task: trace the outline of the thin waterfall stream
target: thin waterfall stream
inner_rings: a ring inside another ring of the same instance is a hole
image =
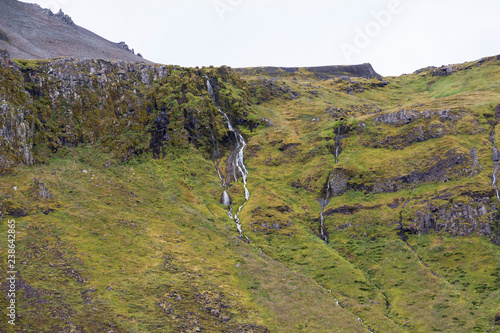
[[[332,195],[331,182],[331,175],[329,175],[325,187],[325,189],[322,195],[318,200],[321,206],[320,217],[319,235],[321,239],[325,241],[326,244],[330,243],[329,242],[329,237],[328,239],[329,234],[326,228],[325,224],[324,211],[326,207],[329,203],[331,199]]]
[[[342,142],[341,130],[341,126],[338,127],[338,132],[334,139],[335,143],[335,164],[338,164],[338,158],[341,152]]]
[[[216,102],[215,95],[209,80],[207,76],[207,89],[210,97],[217,108],[222,115],[230,132],[234,134],[236,141],[236,146],[229,155],[226,162],[226,177],[224,178],[220,170],[220,159],[218,163],[214,162],[219,178],[222,183],[223,192],[221,196],[220,202],[228,208],[228,216],[234,220],[240,237],[242,236],[242,230],[241,223],[238,216],[250,197],[250,193],[247,187],[247,180],[248,172],[244,162],[244,150],[247,145],[242,135],[235,130],[232,125],[228,116],[221,109]],[[231,199],[227,191],[231,181],[237,182],[239,177],[237,173],[238,171],[242,178],[245,194],[245,200],[236,213],[233,212],[231,205]],[[212,137],[215,144],[216,142],[212,133]]]
[[[498,188],[497,183],[498,172],[499,166],[500,154],[498,150],[495,145],[496,141],[495,136],[495,126],[493,126],[493,128],[489,138],[492,145],[492,159],[494,163],[494,171],[492,177],[492,184],[495,190],[497,199],[500,203],[500,197]]]
[[[321,196],[318,200],[321,206],[320,216],[320,220],[319,233],[320,238],[324,240],[326,244],[329,244],[329,234],[325,225],[324,211],[326,207],[329,203],[333,194],[332,185],[333,170],[328,178]],[[342,151],[342,140],[344,137],[343,131],[346,134],[345,127],[341,126],[338,126],[336,135],[334,139],[335,144],[334,148],[335,162],[336,166],[339,162],[338,158]]]

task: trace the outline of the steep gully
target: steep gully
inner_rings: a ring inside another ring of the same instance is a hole
[[[247,145],[242,135],[235,130],[231,124],[229,118],[221,109],[217,104],[214,92],[209,80],[207,76],[207,89],[211,99],[222,115],[228,127],[229,131],[234,134],[236,141],[236,145],[231,151],[226,161],[226,177],[224,178],[220,169],[220,162],[222,158],[218,145],[214,139],[213,139],[216,149],[214,153],[214,163],[220,180],[222,184],[223,192],[219,201],[228,208],[228,216],[235,221],[236,226],[240,237],[242,237],[242,230],[241,223],[238,217],[242,209],[250,197],[250,193],[247,187],[247,179],[248,173],[244,161],[244,150]],[[245,200],[236,213],[233,212],[231,205],[231,199],[227,191],[231,181],[238,182],[239,175],[242,179],[245,192]],[[218,161],[216,162],[216,156],[218,157]]]
[[[324,212],[325,208],[329,203],[331,199],[332,194],[331,187],[331,180],[332,174],[330,174],[327,180],[326,189],[323,194],[318,200],[321,206],[320,217],[319,235],[322,240],[327,244],[329,243],[329,237],[328,239],[329,234],[325,225]],[[342,140],[344,136],[341,131],[343,126],[339,126],[337,130],[337,134],[334,140],[335,144],[334,149],[335,160],[335,164],[338,164],[338,159],[340,154],[342,150]]]
[[[319,237],[324,240],[327,245],[329,244],[329,233],[325,225],[324,212],[325,208],[329,203],[331,199],[332,195],[332,190],[331,186],[333,171],[329,175],[325,186],[325,190],[322,195],[318,200],[321,206],[320,216]],[[339,126],[334,140],[335,144],[334,149],[335,160],[335,164],[338,164],[338,158],[342,150],[342,139],[345,137],[342,134],[342,126]],[[390,305],[390,304],[385,294],[384,295],[386,302],[386,306],[388,310]],[[334,300],[337,306],[344,307],[339,304],[339,300],[334,296]],[[374,330],[364,325],[365,330],[367,327],[370,332],[374,332]],[[358,316],[358,321],[363,324],[365,322]],[[331,289],[327,291],[331,294]]]
[[[319,228],[320,238],[324,240],[326,244],[330,243],[328,238],[329,234],[325,226],[324,211],[326,207],[329,203],[331,199],[331,198],[330,175],[329,177],[326,186],[326,190],[324,194],[321,198],[318,199],[320,203],[321,207],[320,216],[320,224]]]
[[[500,197],[498,188],[497,183],[498,172],[499,166],[500,154],[496,146],[495,147],[496,142],[495,135],[495,125],[493,125],[493,128],[491,133],[489,139],[492,145],[492,159],[494,163],[494,171],[492,177],[492,184],[494,189],[496,193],[496,197],[500,203]]]

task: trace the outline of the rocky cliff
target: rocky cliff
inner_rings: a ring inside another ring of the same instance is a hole
[[[214,77],[218,102],[238,124],[248,123],[246,118],[248,98],[244,91],[238,94],[232,94],[225,89],[224,82],[238,84],[245,90],[244,83],[229,69],[196,70],[139,63],[128,63],[121,61],[64,59],[48,61],[21,61],[17,65],[5,54],[1,69],[3,80],[1,95],[0,119],[2,156],[1,167],[4,171],[15,164],[33,165],[34,160],[40,162],[62,148],[89,144],[104,147],[123,160],[127,160],[132,156],[151,151],[158,156],[168,147],[186,147],[190,143],[208,153],[213,149],[212,137],[223,144],[228,144],[233,139],[222,131],[223,123],[206,90],[206,77]]]
[[[366,63],[364,64],[356,65],[334,66],[329,66],[307,67],[302,68],[298,67],[267,67],[245,68],[237,69],[237,71],[247,75],[252,74],[258,74],[260,73],[266,76],[278,77],[283,76],[288,76],[301,75],[308,73],[313,76],[324,80],[342,77],[354,77],[370,79],[375,78],[382,80],[382,76],[375,72],[371,64]]]

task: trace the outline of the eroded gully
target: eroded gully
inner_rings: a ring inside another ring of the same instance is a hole
[[[219,155],[219,159],[217,163],[214,157],[214,163],[220,180],[221,180],[223,191],[221,195],[220,202],[228,208],[228,215],[235,223],[240,237],[243,235],[241,223],[238,216],[250,197],[250,193],[247,187],[247,181],[248,171],[244,162],[244,150],[247,145],[242,135],[235,130],[232,125],[228,116],[221,109],[217,104],[214,92],[209,80],[207,77],[207,90],[214,104],[222,115],[227,126],[230,132],[234,134],[237,146],[233,147],[226,161],[226,175],[224,178],[220,168],[221,157],[218,145],[212,135],[216,151]],[[232,181],[237,182],[240,177],[242,178],[245,195],[245,200],[236,213],[234,213],[231,204],[231,199],[227,191]]]

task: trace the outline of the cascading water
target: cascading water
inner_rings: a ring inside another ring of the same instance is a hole
[[[319,231],[321,240],[322,238],[328,245],[328,233],[325,226],[324,211],[331,199],[331,198],[330,175],[327,181],[326,188],[324,195],[320,199],[319,197],[319,201],[321,205],[320,220],[320,224]]]
[[[229,118],[221,109],[216,102],[215,95],[209,80],[207,76],[207,89],[210,97],[222,115],[228,127],[229,131],[234,134],[236,141],[236,147],[231,152],[226,163],[226,178],[224,179],[220,171],[219,165],[216,163],[216,168],[220,179],[222,183],[223,191],[220,201],[223,204],[229,209],[228,216],[234,220],[236,224],[240,237],[242,236],[242,230],[240,221],[238,217],[243,207],[244,207],[250,196],[247,186],[247,180],[248,172],[244,163],[244,150],[247,145],[242,135],[235,130],[231,124]],[[235,183],[238,179],[237,172],[238,171],[242,179],[245,192],[245,202],[239,207],[238,212],[234,214],[231,207],[231,199],[227,193],[227,189],[232,178],[234,178]]]
[[[341,129],[341,126],[338,127],[338,132],[334,139],[335,143],[335,164],[338,164],[338,158],[341,152],[342,137],[340,133]]]
[[[494,163],[494,170],[492,178],[492,183],[494,188],[496,192],[496,196],[499,202],[500,202],[500,196],[497,184],[497,179],[499,166],[500,154],[498,150],[495,145],[496,140],[495,137],[495,127],[493,127],[493,129],[490,135],[490,141],[492,144],[492,159]]]

